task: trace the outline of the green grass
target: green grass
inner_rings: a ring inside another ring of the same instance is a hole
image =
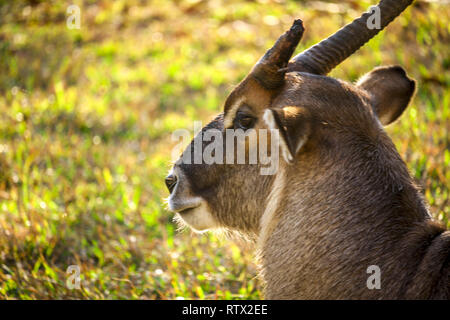
[[[208,120],[221,110],[225,97],[278,36],[289,27],[294,18],[303,18],[307,31],[298,52],[326,36],[362,12],[376,1],[336,1],[333,7],[324,2],[192,0],[164,1],[73,1],[81,6],[81,30],[66,29],[66,8],[73,2],[57,1],[0,1],[0,298],[17,299],[90,298],[173,299],[179,297],[201,299],[252,299],[262,297],[251,248],[206,234],[200,235],[177,231],[163,200],[168,194],[162,181],[169,168],[172,148],[171,133],[178,128],[192,129],[192,120]],[[401,64],[418,82],[419,90],[412,104],[399,121],[387,129],[424,193],[436,218],[448,223],[450,183],[450,122],[449,25],[450,7],[446,4],[419,2],[356,54],[333,72],[332,76],[352,81],[379,64]],[[68,265],[80,265],[82,283],[81,290],[68,290],[66,285]]]

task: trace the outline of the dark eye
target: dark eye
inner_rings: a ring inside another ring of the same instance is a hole
[[[234,128],[237,129],[241,129],[245,130],[249,129],[253,127],[256,121],[256,119],[252,116],[246,113],[239,111],[238,111],[234,120]]]

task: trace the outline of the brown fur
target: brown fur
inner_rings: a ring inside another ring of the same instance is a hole
[[[228,126],[232,125],[237,109],[246,108],[257,119],[255,129],[267,128],[268,124],[263,121],[263,115],[268,108],[274,112],[277,126],[282,132],[293,157],[292,161],[280,161],[281,167],[275,176],[263,176],[259,174],[260,165],[236,165],[176,164],[189,183],[179,182],[177,188],[189,188],[192,193],[206,201],[209,211],[217,222],[215,226],[238,231],[258,241],[258,255],[261,266],[261,276],[266,285],[266,298],[273,299],[450,299],[450,232],[432,220],[422,196],[382,125],[394,122],[407,106],[414,92],[415,85],[399,67],[376,68],[355,85],[327,77],[297,72],[287,73],[284,86],[276,90],[266,90],[250,75],[231,93],[225,105],[224,115],[220,115],[204,129],[215,128],[224,132],[224,123]],[[381,268],[381,289],[369,290],[365,284],[369,275],[365,272],[371,264]],[[295,147],[300,139],[304,142],[297,153]],[[193,152],[189,147],[185,152]]]

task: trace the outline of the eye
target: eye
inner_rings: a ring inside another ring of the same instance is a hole
[[[233,122],[234,124],[234,129],[241,129],[245,130],[249,129],[253,127],[256,121],[256,119],[252,116],[247,113],[240,111],[238,111],[235,118]]]

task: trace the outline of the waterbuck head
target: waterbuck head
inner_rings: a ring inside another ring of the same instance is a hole
[[[376,171],[382,181],[389,183],[393,170],[379,168],[379,163],[388,163],[393,166],[400,165],[403,172],[404,166],[382,127],[398,119],[407,106],[415,90],[415,84],[401,67],[379,67],[367,74],[355,85],[331,78],[325,75],[361,47],[411,4],[412,0],[383,0],[378,6],[380,17],[380,28],[369,29],[367,22],[371,14],[367,12],[328,38],[291,59],[293,53],[304,32],[302,21],[296,20],[293,25],[256,64],[247,76],[231,93],[225,101],[223,112],[201,130],[174,166],[165,181],[170,192],[169,208],[177,213],[178,219],[198,231],[217,228],[236,230],[249,235],[258,236],[267,218],[265,213],[273,206],[288,206],[280,200],[282,192],[295,193],[296,201],[311,194],[319,195],[319,199],[330,205],[325,189],[328,179],[343,181],[348,170],[361,170],[359,179],[349,175],[352,188],[364,188],[371,184],[370,177],[364,177],[363,171]]]

